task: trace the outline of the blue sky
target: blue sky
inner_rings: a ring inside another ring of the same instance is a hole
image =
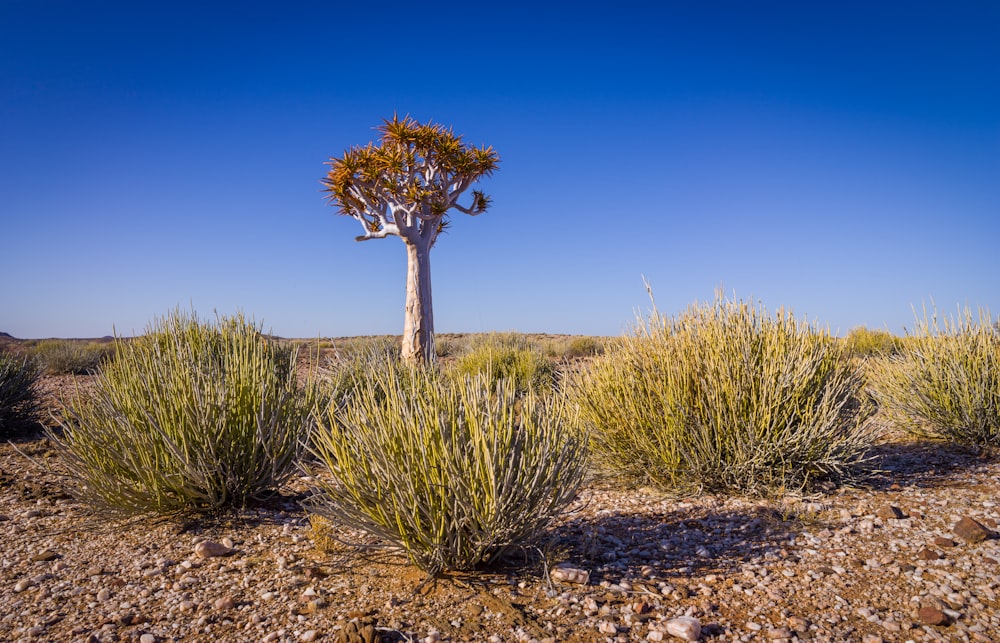
[[[495,199],[490,212],[474,219],[459,213],[432,253],[435,322],[438,332],[519,331],[613,335],[627,329],[637,311],[649,309],[642,276],[652,284],[659,309],[673,314],[722,287],[729,294],[787,308],[842,333],[859,324],[899,332],[913,321],[912,307],[932,299],[946,312],[964,304],[1000,313],[1000,5],[995,2],[619,2],[595,5],[531,3],[147,2],[0,0],[0,330],[18,337],[90,337],[137,332],[174,307],[195,308],[201,316],[243,310],[282,337],[399,333],[403,322],[405,251],[398,238],[355,243],[360,226],[325,203],[320,184],[327,159],[376,136],[372,128],[395,112],[454,126],[470,143],[494,145],[502,157],[500,171],[479,186]]]

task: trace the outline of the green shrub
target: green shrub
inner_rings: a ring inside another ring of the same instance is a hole
[[[805,486],[813,479],[845,475],[862,462],[873,438],[861,425],[868,414],[855,399],[861,379],[831,337],[784,311],[770,317],[763,308],[719,296],[712,305],[696,304],[674,319],[654,311],[647,319],[639,319],[634,332],[619,339],[571,384],[569,392],[579,407],[584,426],[592,431],[594,451],[600,462],[634,478],[668,488],[684,490],[731,490],[754,494]]]
[[[891,420],[915,435],[943,439],[970,446],[1000,446],[1000,334],[995,330],[988,311],[980,310],[977,319],[969,309],[964,309],[958,319],[938,320],[936,311],[930,319],[926,311],[904,343],[905,350],[895,357],[882,359],[870,365],[871,394]]]
[[[539,342],[544,350],[545,354],[550,357],[569,360],[598,355],[604,352],[604,339],[590,336],[573,336],[569,337],[552,337],[543,339]]]
[[[532,543],[574,497],[585,470],[586,440],[563,428],[561,404],[545,405],[534,394],[520,395],[511,380],[500,380],[493,389],[483,376],[458,379],[443,377],[431,369],[390,362],[372,370],[344,403],[331,405],[321,415],[313,441],[315,454],[332,475],[318,475],[319,488],[306,506],[312,513],[333,522],[368,531],[406,553],[412,562],[431,573],[452,569],[468,569],[491,562],[511,549]]]
[[[89,342],[85,343],[68,340],[51,339],[40,341],[31,348],[31,352],[49,374],[87,374],[95,372],[113,353],[116,345],[108,343]]]
[[[860,326],[852,329],[844,339],[847,350],[852,354],[861,357],[874,357],[897,354],[901,349],[902,345],[900,338],[887,331],[881,331],[871,330],[863,326]]]
[[[210,510],[239,505],[274,492],[293,471],[310,424],[311,397],[297,388],[294,353],[263,336],[258,328],[241,317],[219,318],[215,324],[200,323],[195,316],[175,312],[150,326],[146,334],[129,341],[117,340],[117,356],[98,373],[93,393],[66,408],[62,436],[51,434],[74,477],[80,478],[83,498],[112,511],[129,513]]]
[[[15,430],[29,424],[35,419],[39,402],[37,384],[39,373],[38,366],[28,357],[0,351],[0,437],[7,437]]]
[[[554,381],[555,369],[536,347],[523,336],[513,333],[496,334],[492,333],[474,338],[470,343],[467,351],[458,357],[448,370],[450,376],[460,379],[472,376],[483,375],[491,385],[501,380],[510,380],[519,393],[531,391],[543,393],[551,391]]]

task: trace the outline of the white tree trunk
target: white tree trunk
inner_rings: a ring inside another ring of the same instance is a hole
[[[402,343],[402,358],[406,361],[422,363],[432,363],[436,357],[434,341],[430,264],[430,243],[428,239],[418,237],[414,240],[403,238],[407,251],[407,269],[405,315]]]

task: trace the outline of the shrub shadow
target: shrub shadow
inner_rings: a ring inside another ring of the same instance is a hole
[[[623,578],[639,579],[652,575],[665,580],[729,573],[749,562],[787,558],[789,554],[784,547],[801,529],[801,523],[766,505],[737,510],[715,510],[703,507],[682,508],[665,512],[653,511],[639,513],[603,512],[596,516],[571,519],[554,529],[550,547],[560,561],[591,570],[591,583],[616,582]]]
[[[873,470],[859,485],[877,491],[895,490],[900,487],[911,486],[921,487],[942,486],[959,482],[962,475],[973,473],[997,462],[997,454],[988,450],[981,450],[942,441],[916,440],[904,442],[881,443],[872,449],[872,460],[870,464]]]

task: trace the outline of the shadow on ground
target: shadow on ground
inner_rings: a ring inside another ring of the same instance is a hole
[[[876,491],[884,491],[909,486],[925,487],[947,485],[958,480],[959,476],[977,472],[997,461],[997,454],[988,450],[979,450],[941,441],[912,441],[887,443],[876,446],[872,453],[872,466],[876,471],[861,485]]]

